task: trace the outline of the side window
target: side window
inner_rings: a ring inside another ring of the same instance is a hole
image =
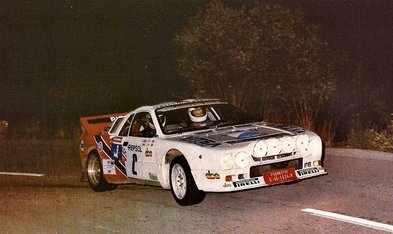
[[[156,130],[151,117],[150,113],[144,112],[136,114],[131,126],[130,136],[141,137],[154,137],[156,134]]]
[[[127,120],[122,127],[121,131],[119,132],[119,136],[127,136],[130,129],[132,119],[134,115],[131,115]]]
[[[110,132],[111,133],[115,133],[119,127],[120,124],[124,118],[122,117],[118,117],[120,118],[117,118],[110,129],[109,133]]]

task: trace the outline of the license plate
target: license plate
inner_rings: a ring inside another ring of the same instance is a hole
[[[266,183],[270,185],[275,184],[287,182],[296,180],[298,179],[296,176],[295,169],[293,168],[286,168],[284,169],[267,172],[266,171],[263,175],[263,177]]]

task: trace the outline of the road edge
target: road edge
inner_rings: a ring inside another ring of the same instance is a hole
[[[371,150],[356,149],[350,148],[326,148],[325,150],[325,154],[328,158],[329,156],[346,157],[355,158],[368,159],[372,159],[376,160],[389,161],[393,162],[393,153]]]

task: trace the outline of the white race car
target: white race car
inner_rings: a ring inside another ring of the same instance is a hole
[[[94,191],[102,191],[115,188],[117,184],[124,184],[145,181],[171,190],[174,198],[179,205],[191,205],[199,203],[205,198],[206,192],[231,192],[295,181],[326,174],[326,170],[322,166],[322,158],[323,150],[321,138],[316,134],[300,127],[273,124],[253,121],[249,116],[232,105],[217,99],[191,99],[179,102],[171,102],[150,106],[141,107],[117,118],[106,132],[96,135],[84,136],[91,138],[95,145],[91,146],[83,145],[83,154],[80,158],[86,157],[85,162],[87,178],[91,187]]]

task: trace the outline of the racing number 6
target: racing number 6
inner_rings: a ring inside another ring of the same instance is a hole
[[[133,154],[132,167],[132,173],[135,175],[137,175],[137,171],[135,169],[135,165],[137,161],[137,155],[135,154]]]

